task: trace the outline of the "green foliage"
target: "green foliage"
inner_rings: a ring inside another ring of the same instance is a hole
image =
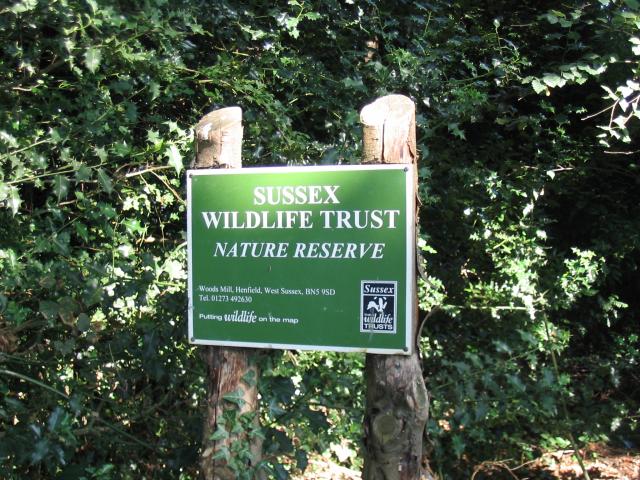
[[[1,165],[0,188],[9,201],[0,214],[0,254],[3,271],[0,290],[7,301],[0,314],[0,329],[7,342],[2,347],[2,423],[12,428],[3,428],[0,467],[1,477],[136,478],[161,470],[193,470],[199,443],[198,399],[202,390],[201,368],[194,352],[185,345],[183,327],[185,259],[182,219],[184,208],[181,184],[182,155],[188,155],[191,147],[190,125],[200,108],[176,105],[176,95],[190,88],[182,72],[193,11],[169,9],[161,3],[138,10],[91,2],[23,2],[0,14],[4,46],[2,61]]]
[[[456,39],[460,65],[499,65],[487,77],[470,76],[464,84],[465,91],[476,91],[474,116],[451,128],[451,121],[427,122],[429,188],[424,190],[425,271],[421,307],[431,310],[422,332],[426,374],[434,396],[430,430],[439,471],[453,476],[451,464],[464,469],[464,456],[479,459],[535,456],[541,448],[556,448],[574,433],[584,441],[604,439],[629,446],[637,442],[633,432],[637,426],[627,401],[637,394],[636,356],[616,359],[617,343],[630,334],[636,347],[635,297],[628,283],[637,267],[638,249],[636,198],[637,167],[626,154],[633,152],[633,134],[617,143],[621,150],[602,150],[613,145],[615,135],[602,136],[601,111],[608,117],[623,106],[629,114],[633,108],[602,98],[600,85],[625,85],[636,77],[638,61],[628,56],[628,39],[638,34],[637,5],[621,2],[563,5],[564,11],[540,9],[536,12],[505,1],[499,14],[478,7],[463,14],[458,4],[445,7],[447,21],[469,33]],[[446,62],[437,70],[458,79],[460,67]],[[473,37],[470,30],[495,31],[495,36]],[[454,98],[460,82],[449,81],[449,98]],[[612,429],[613,412],[619,408],[626,411]],[[553,366],[551,351],[559,355],[559,369]],[[465,17],[474,19],[473,26],[454,20]],[[627,98],[634,92],[617,92]],[[625,127],[633,128],[631,115]]]
[[[360,153],[359,109],[377,96],[396,91],[411,96],[417,105],[421,215],[420,305],[425,319],[421,340],[425,376],[433,398],[429,430],[433,466],[446,478],[460,478],[482,460],[532,457],[542,448],[565,448],[569,431],[581,442],[603,439],[624,445],[638,445],[638,362],[640,358],[637,282],[640,241],[637,155],[639,4],[633,0],[552,3],[443,1],[427,2],[217,2],[149,0],[145,2],[24,0],[0,8],[0,422],[0,476],[4,478],[195,478],[201,427],[204,370],[196,350],[186,344],[185,256],[183,172],[192,157],[192,127],[210,106],[241,104],[244,112],[245,138],[242,157],[245,165],[358,163]],[[266,458],[276,479],[304,469],[312,452],[329,452],[352,464],[361,437],[362,357],[350,355],[270,352],[263,355],[260,386]],[[251,425],[231,414],[214,436]],[[227,395],[229,405],[240,403],[240,396]]]
[[[261,381],[264,409],[262,424],[266,428],[265,456],[276,456],[281,459],[274,465],[272,473],[277,478],[287,478],[288,473],[304,471],[307,465],[309,455],[315,452],[334,458],[336,462],[348,459],[357,467],[362,462],[355,457],[362,434],[362,414],[364,407],[364,387],[363,383],[364,357],[360,354],[339,354],[328,352],[285,352],[265,358]]]

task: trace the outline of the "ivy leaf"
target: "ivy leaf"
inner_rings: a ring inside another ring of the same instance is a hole
[[[459,127],[459,123],[449,123],[448,125],[448,129],[450,133],[451,133],[455,136],[463,140],[466,140],[465,132],[460,129]]]
[[[32,464],[38,463],[47,456],[50,450],[49,444],[49,440],[45,438],[38,440],[34,446],[30,456]]]
[[[564,85],[566,84],[566,80],[559,76],[560,75],[552,74],[546,74],[543,78],[543,82],[548,86],[552,88],[565,86]]]
[[[98,6],[95,0],[87,0],[87,3],[90,7],[92,11],[92,13],[94,13],[98,11]]]
[[[285,26],[288,32],[292,37],[297,39],[299,37],[300,33],[297,27],[299,23],[299,18],[295,17],[290,17],[285,20]]]
[[[60,407],[56,407],[49,417],[48,422],[48,428],[50,432],[53,432],[57,429],[61,422],[61,416],[62,418],[64,412],[63,411]]]
[[[171,280],[180,280],[186,278],[186,274],[182,263],[176,260],[168,259],[163,268],[168,274]]]
[[[296,460],[296,465],[298,469],[304,472],[308,465],[308,456],[306,451],[302,450],[297,450],[295,454]]]
[[[52,321],[57,317],[59,308],[58,303],[51,301],[47,300],[39,301],[39,311],[47,320]]]
[[[304,417],[308,418],[310,428],[314,432],[321,432],[330,427],[326,415],[322,411],[318,411],[312,410],[307,408],[303,413]]]
[[[86,165],[82,163],[76,167],[77,169],[75,173],[75,181],[78,182],[82,182],[90,180],[91,178],[92,173],[90,168]]]
[[[532,86],[534,90],[537,94],[539,94],[547,90],[547,87],[538,79],[534,79],[532,82]]]
[[[102,147],[97,147],[99,148],[95,148],[95,152],[97,156],[101,161],[102,162],[106,162],[108,158],[108,155],[106,150]]]
[[[231,458],[229,450],[227,447],[223,447],[215,453],[212,457],[212,460],[225,460],[227,463]]]
[[[466,445],[461,436],[456,434],[452,436],[452,444],[454,453],[458,459],[459,458],[460,458],[464,452],[466,448]]]
[[[69,180],[63,175],[56,175],[53,180],[53,191],[57,198],[58,203],[59,202],[67,197],[69,189]]]
[[[101,62],[102,56],[101,50],[96,47],[89,47],[84,54],[84,63],[86,67],[91,73],[95,73],[99,66]]]
[[[174,167],[178,175],[183,168],[182,156],[179,151],[175,144],[170,144],[168,148],[165,150],[165,154],[168,158],[168,165]]]
[[[256,372],[253,370],[248,370],[242,377],[241,379],[244,383],[250,387],[254,387],[257,383],[256,376]]]
[[[20,198],[18,188],[12,186],[9,193],[9,197],[7,200],[7,204],[11,209],[13,215],[15,216],[18,212],[22,201]]]
[[[127,231],[130,235],[141,234],[141,235],[145,233],[145,228],[137,218],[131,219],[131,218],[123,221],[122,223],[125,227]]]
[[[19,2],[18,2],[12,6],[9,10],[10,11],[16,14],[22,13],[33,10],[37,6],[38,2],[37,0],[24,0]]]
[[[160,96],[160,85],[157,83],[153,81],[152,80],[149,84],[149,90],[151,94],[151,99],[154,100]]]
[[[8,197],[10,192],[10,188],[7,184],[0,181],[0,202],[1,202]]]
[[[279,445],[279,450],[283,453],[288,453],[294,451],[294,447],[293,443],[286,433],[278,430],[271,430],[272,439],[272,443]]]
[[[76,326],[80,332],[85,332],[89,330],[90,329],[91,323],[90,319],[87,314],[84,313],[80,313],[77,318]]]
[[[152,129],[148,129],[150,130],[147,130],[147,141],[154,146],[157,147],[162,144],[162,139],[158,131]]]
[[[111,194],[113,190],[113,184],[107,173],[100,167],[97,171],[97,178],[99,183],[102,188],[107,194]]]
[[[124,157],[128,155],[131,151],[131,147],[127,143],[125,139],[124,141],[116,142],[114,145],[113,151],[117,156]]]
[[[362,78],[358,76],[352,78],[348,77],[342,80],[343,85],[348,89],[352,89],[360,91],[366,91],[366,87],[363,82]]]
[[[268,407],[270,415],[277,417],[286,413],[286,409],[285,411],[278,403],[275,399],[271,399]]]
[[[212,434],[210,435],[209,439],[214,441],[218,441],[223,440],[229,437],[229,436],[228,432],[219,426],[216,431]]]
[[[246,403],[243,397],[243,393],[241,390],[237,390],[228,393],[224,395],[223,396],[222,398],[226,401],[234,404],[238,406],[239,407],[241,407]]]
[[[132,123],[136,122],[136,121],[138,117],[138,111],[137,107],[134,103],[130,102],[125,102],[126,109],[125,111],[125,115],[130,122]]]
[[[276,480],[285,480],[290,479],[289,474],[282,464],[278,463],[274,465],[274,470],[273,472],[275,475]]]
[[[76,319],[75,317],[78,310],[78,303],[72,298],[68,296],[61,298],[58,302],[58,315],[61,321],[65,324],[70,326],[74,324]]]
[[[7,132],[3,130],[0,130],[0,141],[7,144],[11,147],[14,148],[18,148],[18,143],[15,137]]]

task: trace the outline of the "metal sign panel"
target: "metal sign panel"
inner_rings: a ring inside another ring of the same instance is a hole
[[[356,166],[259,168],[202,170],[187,171],[188,306],[190,343],[265,348],[302,349],[383,353],[411,353],[415,302],[414,241],[414,171],[405,165],[364,165]]]

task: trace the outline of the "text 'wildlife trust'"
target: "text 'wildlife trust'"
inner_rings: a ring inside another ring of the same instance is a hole
[[[234,230],[253,230],[257,229],[274,230],[319,228],[329,230],[362,229],[396,229],[401,210],[395,209],[375,209],[343,210],[335,208],[315,210],[275,210],[271,209],[210,211],[201,211],[202,219],[207,229]],[[269,242],[215,242],[212,256],[219,257],[281,258],[352,259],[366,258],[380,259],[384,257],[384,243],[314,242],[309,243]],[[253,205],[258,207],[302,205],[340,205],[339,185],[310,185],[306,186],[258,186],[253,189]]]

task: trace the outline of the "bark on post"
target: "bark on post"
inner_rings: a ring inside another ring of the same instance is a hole
[[[257,388],[258,372],[252,349],[203,346],[203,356],[207,369],[207,409],[204,421],[202,447],[200,458],[201,479],[206,480],[231,480],[238,477],[228,463],[230,456],[237,455],[237,446],[242,446],[241,450],[249,451],[249,455],[238,460],[245,461],[246,469],[255,466],[261,461],[261,442],[258,436],[250,436],[246,430],[234,435],[229,431],[226,439],[214,434],[218,431],[225,410],[236,409],[238,415],[254,414],[254,426],[258,428],[258,393]],[[196,157],[191,168],[241,168],[242,126],[242,110],[238,107],[231,107],[214,111],[204,116],[197,125],[195,130],[196,144]],[[233,401],[225,400],[226,396]]]
[[[429,400],[417,351],[410,355],[380,355],[368,354],[366,358],[365,456],[363,480],[419,480],[431,478],[423,449],[423,437],[428,414]],[[363,126],[363,163],[404,163],[413,165],[417,162],[415,128],[415,104],[408,98],[401,95],[390,95],[378,99],[362,109],[360,119]],[[417,310],[414,315],[414,329],[417,324]]]

